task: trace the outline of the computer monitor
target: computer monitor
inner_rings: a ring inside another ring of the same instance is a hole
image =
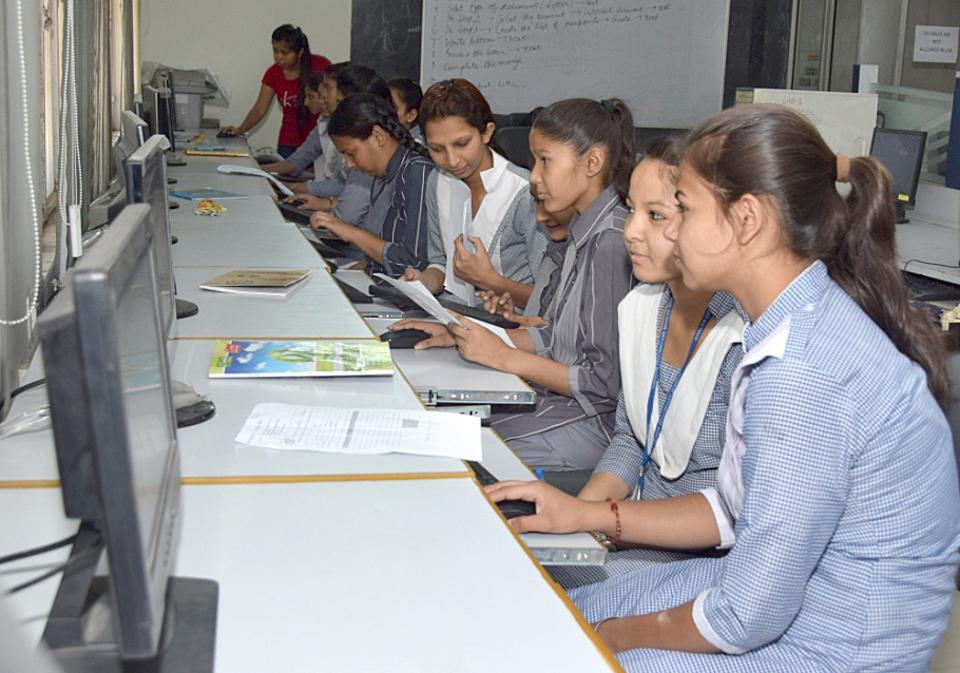
[[[174,318],[177,314],[171,245],[171,229],[167,205],[166,167],[162,136],[154,135],[128,157],[126,163],[127,203],[145,203],[152,207],[148,217],[153,237],[153,249],[160,293],[161,322],[165,335],[169,335]]]
[[[121,129],[122,137],[128,137],[134,140],[137,148],[142,146],[150,135],[149,127],[147,123],[134,112],[125,109],[121,116]]]
[[[65,515],[85,521],[70,559],[77,564],[66,568],[43,637],[67,670],[113,670],[95,662],[144,660],[157,656],[162,646],[200,635],[179,615],[174,629],[170,605],[180,600],[183,584],[175,590],[171,576],[178,544],[181,497],[179,457],[166,348],[152,250],[153,232],[149,222],[150,206],[139,204],[125,207],[96,246],[85,255],[67,277],[66,286],[40,316],[39,327]],[[205,630],[211,671],[216,599],[215,584],[205,580],[180,580],[206,596]],[[101,555],[101,541],[106,550],[108,574],[95,577]]]
[[[143,93],[144,113],[150,125],[151,131],[155,134],[165,135],[170,142],[170,151],[176,151],[176,144],[174,128],[172,95],[169,88],[158,88],[148,85],[143,85]]]
[[[891,177],[891,193],[896,207],[897,223],[907,223],[905,205],[914,206],[925,147],[927,132],[875,128],[870,151],[870,156],[876,159],[885,166]]]

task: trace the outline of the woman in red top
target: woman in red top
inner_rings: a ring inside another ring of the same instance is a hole
[[[240,125],[222,127],[221,133],[236,135],[245,133],[260,122],[268,112],[271,100],[275,95],[282,110],[283,118],[278,140],[277,151],[284,158],[290,155],[306,138],[315,125],[318,118],[309,112],[304,105],[303,99],[305,88],[303,84],[311,72],[324,72],[330,65],[330,61],[322,56],[310,53],[308,39],[301,29],[290,24],[284,24],[273,31],[271,38],[275,63],[264,74],[258,98]]]

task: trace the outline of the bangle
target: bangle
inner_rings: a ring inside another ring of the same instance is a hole
[[[615,546],[619,544],[621,539],[621,531],[622,533],[621,521],[618,504],[614,498],[609,497],[605,500],[610,503],[610,509],[615,515],[615,534],[610,538],[610,542]]]

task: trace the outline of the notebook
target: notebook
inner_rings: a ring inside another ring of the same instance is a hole
[[[335,341],[327,340],[299,341],[256,341],[232,339],[216,341],[209,369],[209,378],[266,378],[363,376],[393,375],[394,369],[388,344],[372,340]]]

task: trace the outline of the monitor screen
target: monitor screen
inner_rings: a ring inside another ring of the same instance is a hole
[[[162,626],[167,585],[177,545],[180,480],[178,451],[164,332],[161,328],[159,298],[151,248],[150,208],[145,205],[126,206],[94,248],[80,260],[67,278],[67,286],[40,317],[40,334],[66,515],[99,522],[107,552],[113,629],[122,658],[146,657],[156,654]]]
[[[895,203],[905,205],[914,205],[916,198],[916,192],[921,170],[926,138],[926,132],[877,128],[874,132],[870,155],[884,165],[891,175],[891,190]]]
[[[164,334],[169,335],[176,313],[176,305],[171,244],[171,229],[168,216],[166,164],[163,147],[163,137],[154,135],[145,144],[130,155],[126,163],[127,203],[147,203],[151,208],[149,219],[153,240],[153,249],[160,296],[160,309]]]

